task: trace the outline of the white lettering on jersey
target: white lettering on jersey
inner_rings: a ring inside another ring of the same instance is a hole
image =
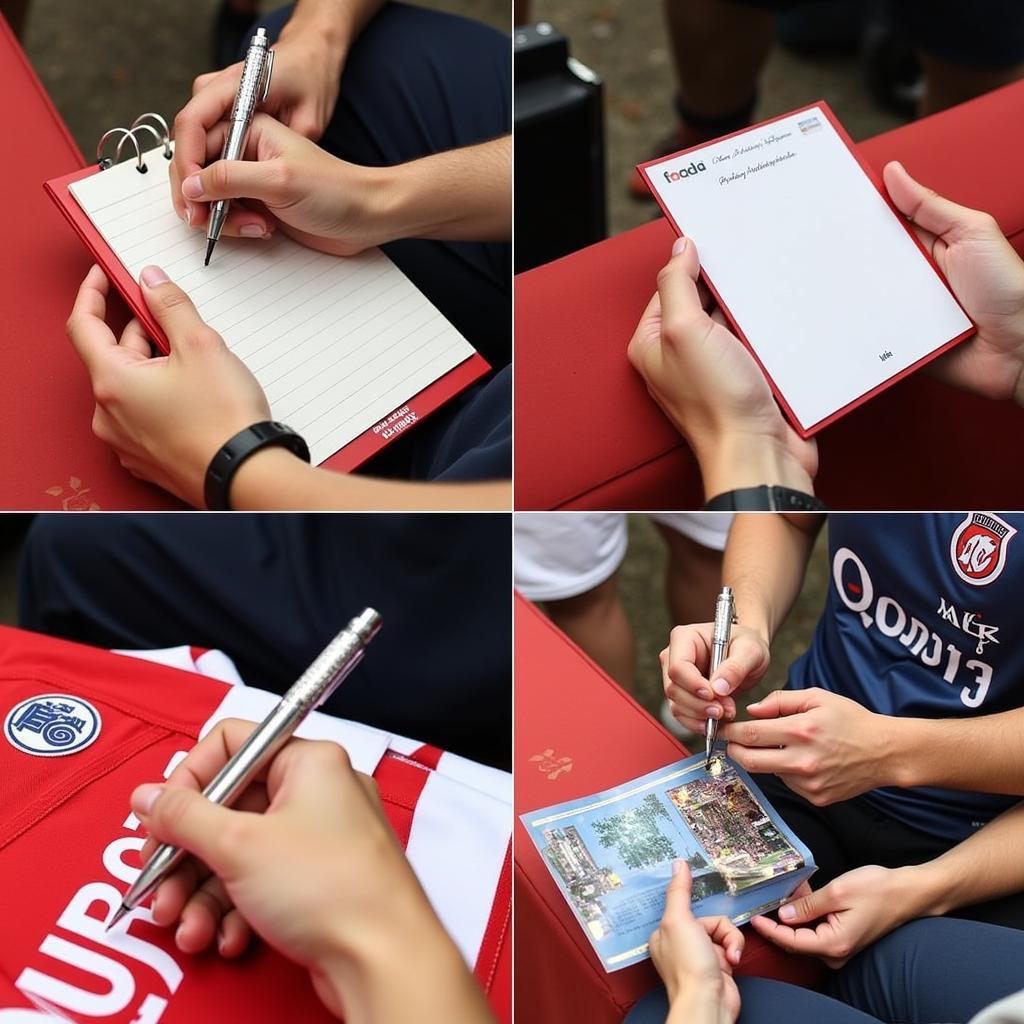
[[[151,910],[141,907],[129,912],[114,930],[107,932],[105,926],[121,903],[122,893],[118,888],[106,882],[91,881],[82,886],[73,895],[56,923],[56,927],[103,948],[121,959],[76,944],[58,935],[48,934],[38,949],[43,955],[91,974],[107,983],[108,989],[102,993],[80,988],[55,976],[27,966],[15,982],[15,986],[33,1001],[93,1017],[110,1017],[124,1012],[136,996],[136,980],[122,959],[128,957],[153,969],[171,996],[176,992],[183,978],[182,969],[167,951],[128,933],[132,922],[138,920],[153,922]],[[117,837],[102,852],[102,864],[113,878],[131,885],[140,870],[125,863],[122,855],[129,850],[141,850],[145,840],[138,835]],[[158,1024],[168,1001],[164,997],[149,993],[142,999],[132,1024]],[[40,1014],[33,1010],[0,1011],[0,1020],[5,1024],[24,1024],[41,1019],[52,1021],[54,1014]],[[185,756],[187,752],[176,752],[163,772],[166,779]],[[140,823],[133,813],[124,821],[124,827],[136,830]],[[101,917],[94,917],[90,912],[98,902],[106,907]],[[23,1016],[8,1017],[12,1012]]]
[[[979,655],[983,654],[984,646],[991,642],[1000,644],[996,635],[999,631],[999,627],[983,623],[978,620],[976,613],[966,611],[960,614],[952,603],[948,603],[944,597],[940,597],[940,605],[937,611],[944,619],[978,641],[975,652]]]
[[[906,610],[892,597],[883,594],[875,603],[875,591],[872,579],[864,563],[851,549],[843,547],[837,550],[833,559],[833,581],[837,592],[846,607],[857,614],[866,630],[876,627],[884,636],[895,638],[926,666],[937,669],[945,661],[942,677],[947,684],[955,685],[959,679],[963,653],[953,644],[947,642],[915,616],[908,617]],[[959,695],[962,704],[972,709],[980,707],[987,695],[992,678],[992,667],[984,662],[972,659],[962,663],[964,671],[972,673],[973,678],[966,679]],[[969,624],[986,633],[972,631],[953,610],[948,614],[942,610],[947,605],[943,599],[939,612],[945,619],[980,641],[976,653],[982,653],[983,644],[993,639],[998,627],[982,626],[972,613]],[[848,563],[857,569],[857,578],[850,594],[843,582],[843,571]]]

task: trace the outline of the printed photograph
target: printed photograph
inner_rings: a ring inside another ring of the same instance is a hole
[[[670,790],[666,794],[706,853],[718,875],[723,879],[731,895],[805,866],[804,858],[790,843],[751,791],[738,776],[733,766],[721,758],[716,758],[706,776]]]

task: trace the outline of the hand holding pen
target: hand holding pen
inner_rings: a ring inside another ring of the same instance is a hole
[[[723,587],[716,602],[712,638],[709,679],[713,679],[725,658],[728,650],[735,613],[735,604],[732,589],[728,587]],[[718,731],[718,719],[708,716],[705,725],[705,767],[710,767],[711,758]]]
[[[381,616],[368,607],[333,639],[235,753],[206,785],[201,796],[212,805],[231,806],[260,771],[265,768],[292,736],[311,711],[327,700],[341,682],[361,660],[369,643],[380,628]],[[107,925],[108,930],[127,914],[146,900],[187,856],[187,850],[166,842],[154,851],[122,900],[122,904]]]
[[[228,131],[221,156],[221,160],[240,160],[244,154],[250,127],[258,104],[266,100],[269,89],[275,55],[269,48],[266,30],[260,27],[252,38],[243,67],[235,100],[230,115]],[[215,244],[219,239],[227,214],[229,200],[220,198],[212,205],[207,233],[208,245],[204,264],[209,265]]]

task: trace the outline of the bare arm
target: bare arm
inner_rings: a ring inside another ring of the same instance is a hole
[[[769,646],[800,592],[815,539],[825,519],[818,514],[790,514],[784,515],[745,513],[735,517],[729,536],[723,563],[723,580],[734,589],[739,623],[759,633]]]
[[[282,30],[281,37],[307,31],[317,34],[332,44],[342,52],[346,52],[368,22],[382,8],[384,0],[298,0],[291,18]]]
[[[382,216],[394,238],[427,238],[451,240],[504,240],[512,238],[512,146],[511,135],[480,144],[448,151],[379,171],[379,192],[388,198],[388,209]]]
[[[310,466],[281,448],[271,448],[255,454],[239,468],[231,486],[231,504],[234,509],[256,511],[296,509],[309,510],[507,510],[511,508],[511,481],[499,481],[463,483],[436,483],[399,481],[340,474]]]
[[[1019,755],[1024,746],[1024,708],[971,719],[889,719],[889,732],[894,740],[890,755],[893,777],[892,784],[902,787],[935,786],[964,790],[1024,796],[1024,759]]]

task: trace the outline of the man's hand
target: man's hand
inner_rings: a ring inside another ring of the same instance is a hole
[[[899,162],[890,162],[883,170],[885,185],[895,205],[913,222],[917,234],[932,255],[957,299],[977,326],[977,334],[931,365],[934,374],[949,384],[989,398],[1014,401],[1024,407],[1024,264],[990,215],[955,204],[915,181]]]
[[[691,907],[692,881],[688,865],[682,859],[673,862],[673,876],[666,890],[666,905],[659,927],[650,937],[649,944],[652,959],[665,985],[670,1007],[669,1021],[685,1021],[689,1024],[734,1024],[740,1009],[740,998],[732,974],[733,968],[740,962],[745,936],[725,917],[695,919]]]
[[[135,476],[155,483],[196,507],[203,507],[203,485],[208,464],[221,445],[246,426],[271,418],[263,390],[244,364],[228,350],[220,336],[203,322],[187,295],[154,266],[143,269],[141,283],[144,300],[169,339],[170,355],[151,358],[151,344],[139,322],[130,321],[118,341],[105,321],[109,281],[95,265],[83,282],[67,325],[67,334],[90,375],[96,406],[92,424],[96,436],[114,448],[123,467]]]
[[[706,718],[711,717],[729,721],[736,717],[736,706],[733,694],[742,692],[757,684],[768,670],[771,650],[762,635],[740,624],[734,627],[727,655],[713,679],[708,679],[712,644],[713,622],[674,627],[671,632],[669,646],[660,653],[664,692],[673,715],[684,727],[698,734],[703,731]]]
[[[720,310],[705,311],[698,285],[699,259],[693,239],[679,238],[674,245],[672,258],[658,275],[658,289],[642,315],[627,350],[630,361],[643,378],[652,397],[693,448],[700,463],[707,498],[738,487],[778,484],[809,492],[817,464],[816,443],[800,439],[783,418],[765,378],[748,350],[730,331]]]
[[[817,688],[802,690],[777,690],[747,708],[754,721],[729,723],[720,729],[720,737],[729,741],[727,754],[750,773],[773,773],[791,789],[817,807],[853,797],[893,781],[885,773],[888,744],[886,737],[891,718],[868,711],[851,699]]]
[[[842,875],[814,893],[805,882],[793,899],[779,910],[780,924],[763,915],[752,918],[751,925],[761,936],[787,951],[821,957],[831,968],[839,968],[860,951],[917,915],[913,896],[908,894],[904,876],[910,869],[889,869],[873,865],[858,868]]]
[[[179,921],[178,944],[189,953],[201,951],[219,930],[222,953],[236,956],[244,946],[250,927],[277,950],[309,970],[318,995],[333,1014],[353,1022],[408,1019],[420,1000],[424,1019],[491,1020],[479,990],[434,913],[383,814],[373,781],[354,771],[343,748],[327,741],[291,740],[247,789],[234,810],[212,804],[200,792],[257,727],[252,723],[228,719],[218,724],[177,767],[165,785],[142,785],[132,794],[132,808],[151,837],[142,851],[147,860],[159,842],[168,842],[194,853],[156,891],[153,908],[154,919],[165,926]],[[452,1016],[443,1018],[431,1012],[443,998]]]
[[[287,26],[274,48],[274,65],[269,94],[261,109],[306,138],[319,139],[333,112],[338,96],[339,82],[345,57],[345,49],[332,41],[325,33],[313,31],[290,31]],[[235,98],[242,67],[241,61],[221,71],[200,75],[193,84],[193,98],[177,115],[174,122],[175,150],[170,172],[171,196],[176,213],[195,227],[205,223],[210,209],[207,204],[186,199],[181,190],[182,182],[220,154],[224,137],[224,128]],[[250,211],[248,223],[260,224]],[[240,216],[235,219],[235,226],[240,227],[244,219]]]
[[[387,214],[389,191],[384,186],[381,168],[365,168],[339,159],[263,112],[255,114],[247,142],[246,159],[237,161],[218,160],[188,176],[182,183],[183,194],[200,206],[219,199],[246,199],[251,205],[232,203],[223,230],[228,235],[244,234],[256,218],[263,234],[271,232],[277,225],[302,244],[336,255],[350,255],[394,239],[398,233]]]

